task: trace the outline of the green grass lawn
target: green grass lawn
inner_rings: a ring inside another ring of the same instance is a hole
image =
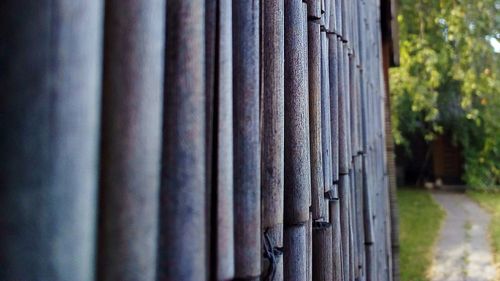
[[[428,281],[427,275],[432,262],[432,250],[439,233],[441,222],[445,215],[445,213],[433,199],[428,191],[419,189],[401,188],[398,191],[398,200],[400,216],[400,238],[401,250],[400,254],[401,278],[402,281]]]
[[[492,215],[492,220],[490,226],[490,235],[494,252],[495,252],[495,260],[497,267],[497,273],[500,278],[500,193],[483,192],[473,191],[468,192],[469,196],[475,200],[484,208],[489,211]]]

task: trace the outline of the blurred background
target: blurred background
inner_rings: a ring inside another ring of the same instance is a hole
[[[500,61],[500,1],[494,0],[463,1],[449,0],[432,1],[424,0],[413,1],[399,0],[398,13],[400,66],[390,69],[390,90],[392,133],[396,146],[396,170],[401,228],[401,268],[402,280],[500,280],[498,273],[500,242],[500,85],[499,79]],[[481,270],[484,274],[474,275]]]

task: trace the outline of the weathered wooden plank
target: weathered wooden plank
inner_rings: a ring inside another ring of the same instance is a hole
[[[321,115],[322,117],[321,92],[322,81],[321,78],[321,50],[320,27],[317,21],[308,21],[308,48],[309,100],[309,119],[311,175],[311,197],[312,203],[311,207],[313,220],[318,220],[327,218],[325,213],[324,184],[323,165],[322,130]]]
[[[204,65],[204,1],[178,1],[172,0],[167,2],[167,12],[165,66],[164,125],[162,168],[160,202],[160,224],[158,258],[158,280],[201,280],[207,277],[206,229],[205,166],[205,88]]]
[[[332,226],[330,223],[322,222],[316,222],[313,226],[313,280],[318,281],[333,281],[333,268],[332,245]]]
[[[307,263],[308,265],[307,246],[307,233],[308,223],[299,225],[285,226],[284,231],[284,280],[289,281],[301,281],[308,280]]]
[[[215,269],[213,268],[217,280],[228,280],[234,277],[235,272],[234,223],[234,199],[233,146],[233,73],[232,34],[232,2],[229,0],[218,0],[217,5],[217,14],[216,25],[217,33],[215,71],[214,103],[215,107],[214,112],[215,129],[214,136],[216,144],[215,177],[216,188],[214,197],[217,208],[216,217],[213,221],[212,227],[216,228],[216,244],[214,250],[216,253],[216,265]]]
[[[354,73],[355,69],[353,56],[351,47],[348,47],[346,65],[348,65],[347,74],[347,79],[346,83],[350,93],[346,95],[348,102],[347,101],[348,119],[348,146],[350,163],[351,163],[349,171],[350,179],[349,193],[350,203],[350,225],[351,239],[350,243],[351,273],[350,271],[351,278],[358,278],[358,244],[357,221],[358,217],[356,215],[356,196],[355,192],[356,180],[355,174],[356,166],[354,160],[356,156],[356,149],[357,143],[356,139],[355,100],[356,95],[354,85]]]
[[[0,280],[66,280],[85,281],[94,280],[97,182],[100,94],[103,16],[102,1],[17,1],[6,0],[2,2],[0,10],[0,30],[1,44],[0,63],[2,69],[0,76],[0,127],[2,134],[0,138],[0,230]]]
[[[215,114],[217,106],[215,101],[216,69],[217,65],[216,61],[217,7],[217,0],[205,0],[205,26],[204,30],[205,34],[205,110],[205,187],[205,215],[206,219],[205,223],[206,227],[205,231],[206,251],[209,255],[207,260],[207,278],[213,278],[217,275],[215,268],[217,268],[217,246],[218,232],[216,223],[218,210],[217,195],[217,184],[213,182],[217,179],[217,145],[213,142],[216,142],[216,131],[217,123]]]
[[[334,5],[335,7],[336,25],[336,30],[337,30],[336,34],[340,37],[342,36],[343,27],[342,14],[342,4],[343,0],[333,0],[335,1]]]
[[[349,175],[341,175],[339,181],[339,192],[340,214],[341,230],[343,259],[342,262],[343,270],[343,274],[344,280],[350,280],[351,263],[350,252],[350,231],[349,200]]]
[[[329,33],[338,34],[337,24],[336,11],[337,7],[335,6],[336,4],[336,0],[329,0],[330,2],[330,8],[329,21],[329,25],[327,28],[329,32]]]
[[[362,205],[362,193],[358,191],[362,188],[361,173],[361,156],[355,156],[354,159],[354,163],[352,173],[353,177],[352,194],[353,214],[354,220],[353,225],[353,229],[355,240],[354,246],[355,248],[355,274],[356,278],[361,278],[364,274],[363,275],[364,267],[364,241],[363,237],[364,231],[362,225],[363,219],[363,215],[361,207]]]
[[[259,1],[235,1],[233,5],[233,44],[234,102],[235,123],[234,132],[235,194],[235,278],[252,278],[261,275],[261,217],[260,210],[261,206],[260,181],[260,153],[259,130],[259,8]]]
[[[164,0],[154,0],[135,3],[128,1],[107,1],[105,8],[104,60],[101,153],[100,200],[98,256],[98,280],[155,280],[157,239],[161,130],[163,90],[163,65],[165,4]]]
[[[293,224],[305,222],[309,219],[310,184],[311,180],[310,167],[309,142],[309,113],[307,81],[304,65],[307,56],[304,50],[305,46],[303,38],[303,28],[302,3],[295,0],[285,0],[285,12],[284,16],[285,22],[285,66],[285,91],[288,95],[285,95],[285,153],[284,157],[285,169],[284,173],[285,177],[284,181],[285,185],[284,203],[284,207],[287,211],[284,215],[284,220],[285,224]]]
[[[340,217],[340,203],[338,198],[334,198],[329,201],[330,213],[330,222],[332,226],[332,257],[333,281],[339,281],[343,280],[342,270],[342,259],[343,261],[342,246],[341,226]],[[335,190],[337,187],[335,185]]]
[[[352,152],[351,157],[354,157],[359,154],[360,150],[359,148],[358,131],[358,113],[357,115],[358,107],[358,95],[356,86],[357,80],[356,82],[355,72],[357,71],[357,67],[355,65],[355,60],[354,55],[349,55],[349,77],[350,97],[350,116],[351,124],[350,128],[351,132],[351,144],[350,142]]]
[[[321,98],[322,102],[321,106],[322,110],[321,112],[322,124],[322,137],[324,165],[324,174],[325,178],[324,183],[324,194],[332,190],[333,181],[332,177],[331,154],[331,149],[332,145],[331,143],[330,104],[330,86],[329,63],[329,50],[327,34],[325,30],[320,33],[321,39]],[[327,200],[325,203],[325,216],[327,222],[329,215],[328,216],[329,209]],[[326,200],[325,195],[322,199]]]
[[[344,42],[350,42],[350,38],[349,29],[350,25],[349,24],[349,20],[348,7],[350,0],[340,0],[340,5],[339,5],[341,16],[342,14],[341,21],[342,22],[341,27],[342,32],[341,34]]]
[[[313,224],[312,214],[310,211],[309,215],[309,219],[307,223],[306,238],[307,250],[306,254],[307,260],[307,266],[306,270],[307,274],[307,281],[312,281],[313,275],[313,241],[312,243],[313,237],[313,232],[312,228]]]
[[[333,143],[335,143],[337,138],[337,134],[332,134],[332,128],[333,126],[331,122],[332,118],[332,114],[337,115],[336,111],[332,112],[331,99],[331,88],[336,88],[336,86],[333,82],[330,88],[330,82],[332,77],[329,72],[330,69],[329,64],[329,56],[322,54],[322,74],[323,76],[322,80],[327,80],[322,88],[321,98],[322,100],[322,129],[323,167],[325,187],[325,193],[333,192],[334,188],[333,187],[334,183],[333,172],[338,169],[337,166],[338,161],[333,159]],[[332,164],[334,160],[336,164]],[[337,96],[332,98],[337,99]]]
[[[321,2],[319,2],[323,0],[307,0],[308,8],[308,17],[314,19],[320,19],[321,17]]]
[[[264,87],[263,102],[264,112],[262,117],[263,121],[262,144],[262,225],[263,229],[279,224],[283,222],[283,181],[284,173],[283,169],[284,157],[284,46],[284,13],[283,0],[264,1],[264,38],[263,79]]]
[[[338,108],[339,98],[339,72],[338,47],[339,41],[336,35],[332,34],[329,34],[328,56],[330,88],[329,98],[330,96],[330,113],[331,135],[332,179],[336,183],[339,179],[339,112]]]
[[[347,161],[346,166],[348,173],[352,168],[352,155],[353,157],[352,148],[352,137],[351,122],[352,124],[351,115],[351,95],[352,90],[350,86],[350,71],[351,67],[349,59],[349,45],[346,41],[343,48],[342,47],[343,53],[343,62],[342,62],[344,70],[343,79],[344,77],[344,92],[343,96],[344,100],[345,124],[346,146],[346,154],[345,156]]]
[[[324,0],[324,13],[322,16],[322,22],[321,20],[322,26],[322,30],[325,31],[329,31],[330,23],[330,16],[331,10],[330,3],[331,5],[331,0]]]
[[[347,126],[348,128],[347,111],[347,100],[346,95],[348,95],[347,87],[346,82],[346,77],[347,69],[345,64],[344,55],[344,44],[340,43],[338,46],[339,61],[338,68],[338,73],[339,77],[338,82],[338,118],[339,154],[339,174],[344,175],[348,173],[350,160],[348,154],[348,133]]]
[[[349,245],[350,269],[349,273],[350,277],[349,280],[354,280],[357,278],[356,273],[358,264],[357,263],[357,253],[356,244],[357,240],[356,225],[354,190],[355,183],[354,170],[350,168],[349,175],[348,195],[349,205]]]
[[[263,89],[262,146],[262,230],[264,234],[263,247],[265,254],[262,261],[264,280],[283,280],[283,260],[281,248],[283,247],[283,236],[284,166],[284,5],[283,0],[263,2],[263,60]]]

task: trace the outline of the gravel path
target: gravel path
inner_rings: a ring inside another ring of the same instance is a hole
[[[493,281],[495,277],[495,269],[493,265],[493,257],[488,236],[488,227],[490,220],[490,215],[464,194],[448,192],[436,192],[432,195],[447,213],[435,251],[431,276],[431,281]]]

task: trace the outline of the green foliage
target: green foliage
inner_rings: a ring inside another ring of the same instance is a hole
[[[500,0],[400,0],[398,20],[400,27],[400,67],[391,69],[390,76],[393,134],[397,145],[408,145],[407,138],[414,134],[421,134],[428,142],[443,133],[451,134],[454,140],[463,147],[466,162],[464,179],[472,186],[484,188],[500,184],[500,87],[499,74],[500,68],[499,53],[496,53],[490,43],[491,37],[500,41]]]
[[[415,189],[405,188],[403,189],[398,189],[398,197],[400,224],[400,242],[401,280],[406,281],[424,281],[428,280],[428,274],[432,261],[432,254],[433,246],[438,236],[441,223],[445,215],[444,211],[440,208],[427,191],[420,189]]]

